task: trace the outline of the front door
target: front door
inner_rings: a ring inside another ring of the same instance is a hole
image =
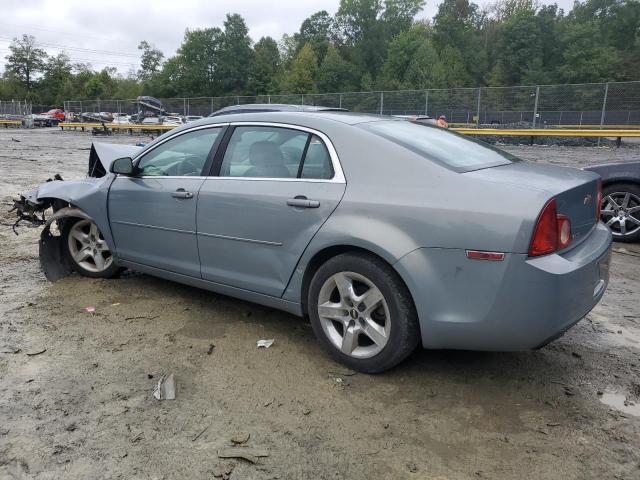
[[[337,206],[344,193],[345,183],[335,153],[331,154],[320,135],[301,129],[270,126],[236,126],[230,138],[217,176],[207,178],[200,189],[197,218],[202,278],[208,280],[273,296],[281,296],[302,253],[316,232]]]
[[[136,161],[136,176],[117,176],[110,189],[108,202],[110,223],[118,255],[121,259],[186,275],[200,277],[200,266],[196,235],[196,211],[198,192],[204,181],[203,170],[207,168],[222,127],[191,130],[177,134],[142,154]]]

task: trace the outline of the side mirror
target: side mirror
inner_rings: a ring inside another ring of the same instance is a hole
[[[134,168],[131,157],[123,157],[113,161],[110,167],[110,172],[112,173],[119,174],[127,176],[132,176],[134,172]]]

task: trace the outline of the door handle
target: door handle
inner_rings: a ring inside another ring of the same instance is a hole
[[[298,208],[317,208],[320,206],[320,202],[316,200],[311,200],[304,196],[297,196],[287,200],[287,205]]]
[[[173,198],[184,199],[189,199],[193,198],[193,193],[191,192],[186,191],[182,188],[180,188],[171,194]]]

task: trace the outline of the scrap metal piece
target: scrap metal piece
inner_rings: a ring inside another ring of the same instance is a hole
[[[241,447],[236,447],[234,448],[226,448],[218,451],[216,455],[220,458],[227,459],[235,458],[233,459],[243,459],[249,462],[254,464],[258,462],[260,458],[269,456],[269,453],[265,450]]]
[[[257,341],[257,347],[260,348],[268,348],[274,343],[274,339],[261,339]]]
[[[173,374],[165,374],[161,376],[161,377],[153,391],[153,396],[158,400],[175,400],[175,382]]]

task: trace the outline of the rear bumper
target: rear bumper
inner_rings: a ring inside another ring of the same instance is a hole
[[[440,348],[503,351],[514,351],[538,348],[558,337],[587,314],[601,299],[608,283],[611,234],[603,224],[599,223],[585,240],[569,252],[533,258],[523,254],[507,254],[504,261],[494,262],[467,259],[464,250],[424,248],[412,251],[394,265],[411,291],[420,319],[422,341],[424,348]]]

